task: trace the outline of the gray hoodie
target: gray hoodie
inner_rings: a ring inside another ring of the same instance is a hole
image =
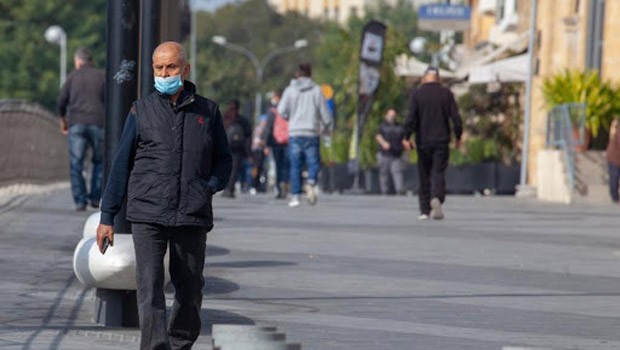
[[[324,97],[320,87],[309,77],[300,77],[291,81],[290,85],[286,88],[278,105],[278,111],[283,118],[288,119],[289,123],[289,134],[291,137],[298,136],[319,136],[322,130],[329,128],[332,123],[332,117],[328,108]]]

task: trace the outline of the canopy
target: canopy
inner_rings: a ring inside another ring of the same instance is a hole
[[[528,66],[529,58],[527,54],[510,57],[505,59],[496,61],[492,63],[471,68],[469,72],[469,78],[468,80],[470,84],[478,84],[494,82],[526,82],[529,71],[528,73]]]
[[[429,66],[429,64],[418,60],[417,58],[410,56],[405,55],[407,54],[402,54],[396,57],[396,65],[395,69],[396,75],[401,76],[405,76],[418,78],[423,76],[425,71]],[[440,69],[440,78],[455,78],[455,74],[453,72],[442,69]]]

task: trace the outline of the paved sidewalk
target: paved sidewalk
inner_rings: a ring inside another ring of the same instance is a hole
[[[497,350],[509,346],[559,349],[620,349],[620,206],[557,205],[505,197],[449,197],[443,221],[416,221],[417,204],[414,197],[344,196],[321,196],[318,205],[292,209],[268,196],[241,196],[236,201],[216,197],[216,228],[208,237],[203,333],[194,349],[209,349],[211,323],[270,324],[278,326],[292,342],[300,342],[304,350],[412,349],[427,350]],[[139,333],[134,329],[109,329],[92,324],[93,290],[84,290],[73,276],[71,264],[73,249],[81,237],[83,223],[88,214],[74,212],[67,189],[44,195],[33,195],[0,214],[0,272],[1,276],[0,349],[137,349]]]

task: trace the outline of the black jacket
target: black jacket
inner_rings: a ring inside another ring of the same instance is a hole
[[[450,119],[452,123],[456,140],[460,140],[462,132],[462,124],[459,111],[452,92],[447,88],[438,83],[432,83],[426,83],[411,93],[409,99],[409,112],[405,124],[405,136],[408,140],[412,133],[415,133],[416,143],[417,147],[425,147],[447,145],[450,141]]]
[[[381,122],[378,134],[382,136],[390,145],[390,149],[386,151],[381,148],[380,152],[385,155],[389,155],[395,157],[400,157],[404,150],[402,143],[405,134],[403,126],[397,122],[390,124],[386,122]]]
[[[105,75],[103,71],[95,68],[90,65],[85,65],[78,69],[71,71],[62,87],[57,102],[57,108],[59,116],[68,117],[69,125],[79,124],[104,126],[104,91]]]
[[[195,86],[187,81],[176,106],[172,105],[168,97],[155,92],[143,99],[136,101],[128,117],[118,151],[113,164],[103,198],[101,223],[112,224],[114,215],[119,211],[126,192],[127,196],[127,220],[131,222],[153,223],[168,226],[203,226],[209,230],[213,227],[212,194],[226,186],[231,171],[232,159],[217,103],[195,94]]]

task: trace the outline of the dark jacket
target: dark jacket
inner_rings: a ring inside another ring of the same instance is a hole
[[[243,138],[241,145],[231,146],[231,152],[246,157],[251,154],[252,130],[252,126],[248,119],[242,115],[229,113],[227,112],[224,117],[223,123],[226,131],[227,135],[231,135],[231,129],[237,127],[241,130]],[[233,140],[229,139],[229,143]]]
[[[168,226],[203,226],[209,230],[213,227],[212,194],[226,186],[231,171],[232,160],[220,112],[216,103],[195,94],[195,86],[187,81],[176,106],[172,105],[168,97],[155,92],[145,98],[136,101],[127,119],[117,154],[111,169],[106,189],[103,197],[101,223],[112,224],[114,215],[118,212],[127,191],[127,220],[131,222],[153,223]]]
[[[95,68],[90,65],[85,65],[78,69],[74,70],[68,75],[66,80],[62,87],[57,102],[57,109],[60,116],[67,117],[69,125],[79,124],[104,126],[104,91],[105,75],[103,71]]]
[[[459,111],[452,92],[447,88],[438,83],[433,82],[431,83],[426,83],[411,93],[409,99],[409,112],[405,124],[405,136],[408,140],[412,133],[415,133],[416,143],[417,147],[425,147],[447,145],[450,141],[450,119],[452,123],[456,140],[460,140],[462,132],[462,124]]]
[[[397,122],[390,124],[386,122],[382,122],[380,126],[378,134],[382,136],[390,145],[390,149],[386,151],[381,148],[380,152],[385,155],[396,157],[400,157],[404,150],[402,143],[405,133],[403,126]]]

